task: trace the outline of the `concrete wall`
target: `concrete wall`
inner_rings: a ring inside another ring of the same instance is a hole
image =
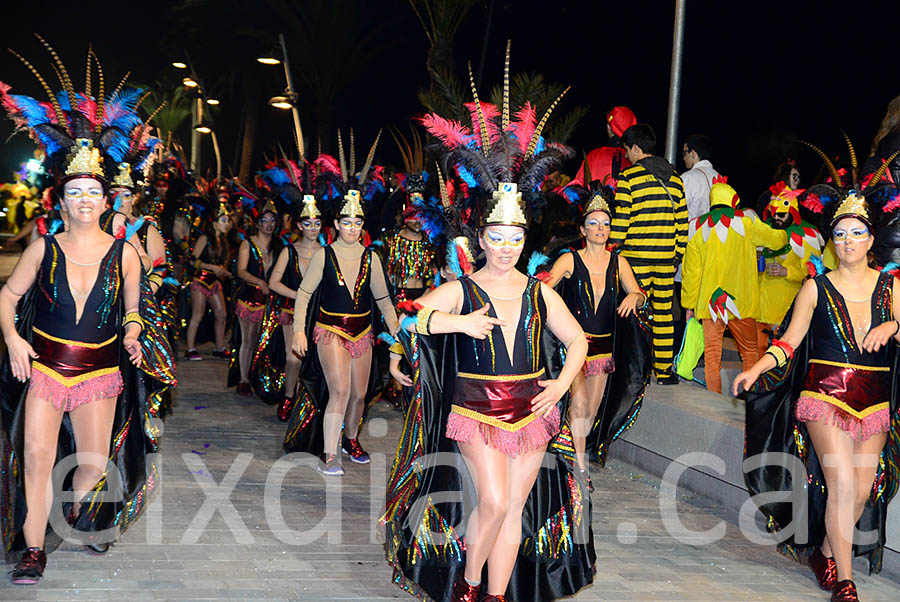
[[[724,472],[701,466],[687,468],[678,481],[678,485],[737,511],[749,497],[744,481],[742,470],[745,414],[743,401],[710,392],[694,384],[682,383],[676,386],[651,385],[646,392],[641,413],[636,422],[610,449],[610,454],[661,478],[675,459],[692,452],[706,452],[724,460]],[[889,507],[883,574],[900,583],[900,500],[895,499]]]

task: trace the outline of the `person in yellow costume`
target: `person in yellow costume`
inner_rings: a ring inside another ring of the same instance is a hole
[[[754,214],[737,208],[740,198],[724,177],[714,179],[710,192],[710,211],[691,221],[689,227],[689,238],[684,259],[681,303],[687,311],[686,318],[696,317],[700,320],[704,330],[705,374],[708,390],[722,393],[720,372],[722,345],[725,327],[729,329],[736,340],[745,371],[758,360],[756,319],[759,311],[759,289],[757,271],[756,249],[758,245],[777,250],[788,243],[787,232],[773,229]]]
[[[782,248],[762,251],[766,266],[759,276],[760,300],[757,324],[758,334],[758,352],[761,357],[770,344],[770,334],[782,321],[808,273],[807,264],[813,257],[821,259],[825,246],[823,238],[815,227],[802,219],[797,198],[804,193],[803,189],[793,190],[782,181],[770,187],[772,196],[763,213],[763,218],[771,227],[787,232],[788,242]]]

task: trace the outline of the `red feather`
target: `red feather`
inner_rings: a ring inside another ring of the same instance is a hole
[[[372,239],[368,231],[364,231],[363,235],[363,239],[362,242],[364,247],[369,247],[372,243]]]
[[[494,142],[499,139],[500,133],[500,129],[495,120],[500,116],[500,112],[495,105],[480,101],[481,111],[487,126],[490,141]],[[473,136],[480,141],[481,134],[477,108],[477,105],[473,102],[469,102],[464,105],[469,109],[472,125]]]
[[[409,300],[405,300],[397,303],[397,309],[401,312],[409,315],[414,314],[420,310],[424,307],[419,303],[414,301]]]
[[[123,224],[117,231],[115,234],[115,238],[118,239],[124,239],[126,232],[126,226]]]
[[[460,245],[456,247],[460,268],[464,274],[470,274],[472,271],[472,267],[470,262],[464,250]]]
[[[35,221],[35,226],[37,229],[39,234],[42,236],[46,235],[48,231],[47,221],[45,216],[39,216]]]
[[[511,123],[513,131],[517,138],[520,152],[524,154],[531,139],[536,129],[537,119],[536,111],[530,102],[526,101],[522,108],[516,114],[516,122]]]
[[[807,271],[810,278],[815,278],[818,274],[817,269],[815,265],[812,261],[810,261],[806,263],[806,265]]]
[[[806,197],[801,204],[808,209],[814,212],[819,214],[823,212],[824,207],[818,195],[814,193],[809,193]]]
[[[97,117],[97,106],[95,100],[79,94],[77,97],[77,110],[84,115],[95,128],[98,122]]]
[[[328,173],[340,176],[341,174],[338,160],[331,155],[323,154],[317,157],[313,162],[313,164],[317,169],[319,173]]]
[[[460,122],[446,119],[435,114],[427,114],[420,119],[420,123],[425,127],[427,131],[440,140],[446,147],[453,148],[466,145],[471,138],[471,134],[469,130],[463,126]]]
[[[537,273],[535,277],[542,282],[545,283],[549,282],[551,278],[551,275],[549,271],[544,270]]]
[[[155,259],[152,264],[152,267],[157,267],[161,265],[165,262],[165,258],[160,257],[160,258]]]

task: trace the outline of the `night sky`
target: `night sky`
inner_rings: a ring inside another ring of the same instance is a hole
[[[890,33],[900,22],[900,2],[727,2],[688,0],[678,149],[686,134],[705,133],[714,140],[713,163],[745,197],[754,198],[767,186],[776,165],[789,156],[799,160],[805,187],[820,166],[813,153],[791,142],[799,137],[814,142],[832,154],[846,155],[839,128],[844,128],[865,157],[888,101],[900,93],[895,36]],[[189,52],[206,87],[223,102],[214,119],[225,164],[234,166],[243,104],[249,93],[260,108],[254,167],[259,168],[280,142],[288,147],[291,141],[289,112],[265,107],[266,98],[281,92],[284,86],[281,68],[260,66],[254,58],[271,47],[286,22],[275,9],[292,4],[295,15],[324,3],[281,0],[150,3],[49,2],[38,0],[4,7],[4,43],[28,57],[56,87],[48,56],[30,33],[37,30],[57,48],[79,88],[83,80],[85,51],[90,40],[104,65],[108,89],[129,69],[132,82],[148,83],[182,76],[168,65]],[[501,78],[506,38],[512,38],[512,72],[537,71],[550,81],[573,86],[563,105],[588,104],[592,108],[571,143],[580,154],[605,141],[605,114],[610,106],[625,104],[657,130],[659,155],[664,152],[674,1],[606,2],[496,0],[486,48],[483,96]],[[333,104],[333,125],[357,130],[357,153],[362,155],[380,126],[399,125],[422,110],[415,92],[429,83],[424,61],[428,42],[407,0],[350,1],[330,0],[355,36],[372,38],[356,75],[337,91]],[[457,71],[461,76],[469,59],[478,70],[485,35],[489,0],[472,8],[453,45]],[[17,92],[40,96],[40,88],[31,74],[10,54],[0,57],[0,78]],[[33,146],[21,133],[0,148],[0,178],[7,179]],[[308,91],[295,67],[301,99],[301,118],[306,135],[315,131]],[[400,164],[393,141],[385,135],[376,161]],[[12,129],[4,118],[0,133],[5,141]],[[334,65],[341,57],[331,55],[316,59]],[[212,164],[211,147],[205,147],[204,163]],[[290,46],[298,33],[284,29]],[[187,127],[180,137],[188,143]]]

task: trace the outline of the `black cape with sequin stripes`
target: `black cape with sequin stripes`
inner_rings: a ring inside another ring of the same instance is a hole
[[[317,455],[322,453],[324,446],[322,427],[323,416],[328,400],[328,388],[313,339],[313,332],[319,312],[322,297],[325,293],[321,282],[310,299],[307,310],[306,329],[308,345],[307,353],[301,364],[298,385],[298,392],[293,401],[283,444],[284,453],[303,452]],[[368,305],[371,309],[372,330],[375,337],[368,386],[364,401],[365,405],[361,423],[367,419],[369,405],[389,383],[389,374],[380,369],[376,360],[379,341],[377,334],[387,330],[370,288],[368,295]],[[373,253],[372,261],[379,261],[378,255]],[[364,252],[372,252],[371,246]],[[331,344],[339,344],[336,340]]]
[[[751,497],[774,492],[791,492],[796,476],[802,481],[795,485],[802,489],[797,503],[805,503],[808,514],[808,535],[802,542],[792,536],[778,544],[779,552],[804,564],[808,556],[824,542],[826,490],[824,476],[804,422],[795,420],[794,407],[805,384],[811,350],[815,344],[811,329],[786,366],[766,372],[746,394],[745,461],[767,453],[771,464],[745,473],[745,481]],[[870,572],[880,572],[884,548],[887,507],[897,491],[900,474],[900,410],[898,406],[898,386],[900,382],[900,365],[896,344],[890,341],[892,374],[891,397],[891,429],[882,453],[873,491],[867,502],[862,516],[856,526],[862,532],[877,531],[877,539],[871,544],[853,544],[854,556],[867,556]],[[799,512],[789,501],[760,504],[759,508],[767,522],[767,529],[774,534],[793,523],[793,513]],[[786,454],[799,460],[798,467],[805,467],[805,473],[792,474],[790,470],[777,464],[776,454]],[[774,335],[782,337],[790,322],[793,311],[793,305]]]
[[[107,475],[96,485],[82,506],[83,510],[75,521],[74,528],[87,534],[115,527],[120,535],[140,516],[160,482],[157,457],[161,425],[158,415],[161,398],[168,388],[174,387],[174,365],[166,338],[153,324],[157,319],[151,310],[154,304],[146,278],[142,280],[140,310],[146,326],[139,339],[145,357],[140,370],[131,363],[125,350],[119,344],[119,364],[124,386],[116,405],[110,449],[110,461],[115,466],[114,479]],[[19,552],[25,548],[22,528],[26,514],[23,467],[25,397],[29,387],[12,376],[8,353],[4,353],[0,367],[0,515],[0,530],[7,562],[15,562]],[[17,332],[30,343],[37,287],[33,286],[17,307]],[[68,414],[64,414],[57,445],[57,462],[75,452],[74,432]],[[64,534],[57,534],[49,525],[44,547],[48,552],[58,548]],[[70,516],[71,502],[61,503],[57,500],[50,512]],[[64,478],[63,489],[71,494],[71,478],[73,470]],[[119,324],[125,316],[121,302],[118,312]],[[101,494],[112,501],[94,502]]]
[[[652,363],[649,315],[649,308],[639,309],[637,315],[621,318],[616,310],[627,294],[621,284],[617,259],[620,254],[613,252],[606,274],[606,289],[612,292],[615,302],[607,304],[608,322],[613,324],[612,345],[615,370],[608,375],[604,398],[594,419],[592,428],[586,440],[586,451],[589,458],[605,466],[610,445],[632,426],[640,412],[646,387],[649,383]],[[555,288],[569,308],[575,307],[576,284],[574,277],[562,279]]]
[[[404,426],[388,483],[385,515],[381,518],[386,530],[386,558],[394,569],[393,582],[419,599],[449,602],[454,581],[461,575],[465,565],[465,541],[460,532],[476,503],[475,489],[455,441],[444,436],[458,369],[456,336],[438,335],[423,337],[403,331],[399,336],[412,366],[414,383],[411,401],[404,414]],[[571,595],[592,582],[596,557],[591,526],[590,498],[586,487],[577,480],[573,466],[574,454],[569,427],[564,423],[560,434],[550,442],[546,456],[523,512],[522,543],[506,594],[510,599],[544,602]],[[559,342],[548,332],[544,332],[544,364],[552,379],[558,377]],[[564,417],[569,396],[560,401],[560,414]]]

